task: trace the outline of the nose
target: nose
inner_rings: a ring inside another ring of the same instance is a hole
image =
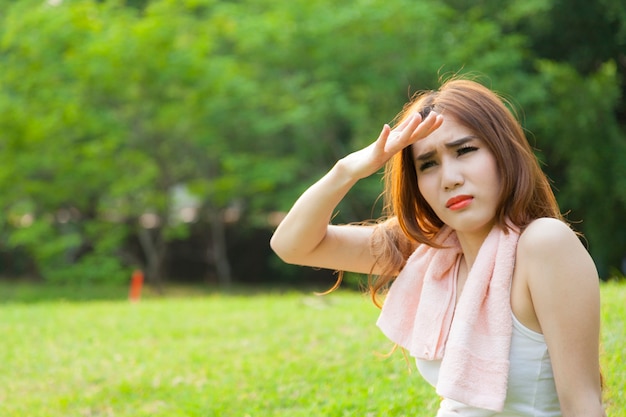
[[[461,171],[459,166],[452,160],[445,160],[441,162],[441,184],[442,188],[446,191],[450,191],[455,189],[463,184],[464,178]]]

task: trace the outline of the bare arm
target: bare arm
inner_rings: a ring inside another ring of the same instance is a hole
[[[528,285],[536,315],[547,343],[552,363],[558,395],[564,417],[601,417],[605,415],[602,405],[599,358],[600,309],[599,280],[593,261],[574,233],[563,223],[554,219],[538,219],[529,226],[520,239],[524,257],[528,262]]]
[[[380,135],[376,141],[367,147],[351,154],[342,159],[321,179],[303,193],[276,230],[271,240],[271,248],[287,263],[363,273],[369,273],[376,262],[369,250],[369,239],[373,229],[368,226],[337,226],[329,224],[335,208],[357,181],[378,171],[393,155],[416,141],[425,137],[440,126],[443,121],[442,117],[433,112],[423,121],[418,113],[408,118],[392,131],[388,125],[384,126]]]

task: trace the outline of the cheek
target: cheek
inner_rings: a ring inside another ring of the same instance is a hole
[[[486,179],[488,187],[492,192],[492,193],[497,200],[501,190],[501,174],[498,168],[497,163],[494,156],[490,156],[477,165],[481,167],[481,171],[480,173],[481,177]]]
[[[424,175],[422,176],[417,176],[417,188],[423,199],[427,202],[429,206],[433,207],[437,193],[437,187],[436,179],[431,175]]]
[[[500,188],[501,179],[501,175],[497,162],[493,156],[491,156],[488,162],[485,163],[485,169],[490,178],[492,178],[493,183],[499,187],[496,188]]]

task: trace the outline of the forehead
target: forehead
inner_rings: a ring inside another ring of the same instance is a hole
[[[441,126],[425,138],[415,142],[412,146],[413,155],[418,155],[435,150],[435,151],[442,147],[447,143],[469,136],[473,136],[473,132],[468,128],[460,123],[453,117],[448,115],[449,116],[444,116],[444,120]]]

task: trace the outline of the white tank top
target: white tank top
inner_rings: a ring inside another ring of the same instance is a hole
[[[553,417],[561,417],[561,413],[550,359],[544,336],[525,327],[513,316],[513,328],[510,355],[510,366],[507,393],[503,412],[498,413],[487,410],[475,408],[453,400],[444,398],[441,402],[437,417]],[[417,359],[417,368],[422,375],[431,385],[436,386],[438,378],[441,361],[432,361]]]

